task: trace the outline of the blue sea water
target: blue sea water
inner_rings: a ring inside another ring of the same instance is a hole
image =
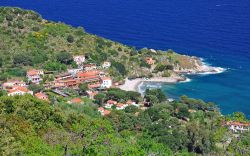
[[[204,60],[214,66],[218,66],[229,69],[221,74],[211,75],[190,76],[191,82],[187,83],[181,83],[174,85],[164,85],[162,88],[169,97],[177,97],[184,94],[191,97],[204,99],[206,101],[212,101],[218,104],[224,114],[231,113],[235,111],[241,111],[245,113],[250,117],[250,16],[250,0],[211,0],[207,1],[195,0],[190,1],[182,0],[141,0],[137,1],[133,0],[46,0],[39,1],[29,0],[0,0],[0,6],[14,6],[37,11],[46,19],[57,21],[61,21],[74,26],[83,26],[86,31],[95,34],[139,48],[146,47],[157,49],[172,49],[183,54],[194,55],[204,58]]]

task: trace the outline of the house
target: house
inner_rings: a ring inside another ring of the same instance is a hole
[[[69,101],[68,102],[68,103],[73,104],[80,104],[84,102],[79,98],[74,98]]]
[[[102,116],[105,116],[110,114],[112,112],[109,110],[107,110],[102,107],[99,107],[98,110],[98,112],[100,112]]]
[[[106,61],[102,64],[102,68],[109,68],[111,66],[111,62]]]
[[[42,77],[40,76],[44,75],[44,72],[41,70],[35,70],[33,69],[28,71],[26,76],[27,76],[28,81],[32,82],[33,83],[38,84],[42,81]]]
[[[89,82],[99,82],[99,75],[100,71],[98,70],[91,70],[93,71],[78,72],[76,75],[76,77],[79,81],[88,83]]]
[[[134,106],[139,107],[139,104],[135,104],[137,103],[131,100],[129,100],[125,103],[129,106],[133,105]]]
[[[225,124],[223,125],[226,126],[227,126],[229,130],[230,130],[235,133],[239,132],[243,133],[245,131],[250,131],[250,123],[237,122],[233,121],[230,121]]]
[[[112,100],[108,100],[105,105],[104,107],[109,109],[113,107],[112,106],[117,104],[117,101]]]
[[[101,88],[110,88],[112,85],[112,79],[109,77],[102,77],[101,80]]]
[[[58,80],[54,81],[53,89],[54,88],[66,88],[64,87],[73,88],[77,88],[81,82],[75,79],[68,79],[66,80]]]
[[[152,65],[155,63],[155,60],[152,59],[154,58],[148,57],[146,58],[145,59],[145,60],[147,64]]]
[[[82,65],[85,61],[85,56],[83,55],[79,55],[77,56],[73,56],[73,58],[76,63],[79,67],[82,66]]]
[[[116,103],[116,108],[117,110],[121,110],[125,109],[128,105],[127,104],[119,103],[117,105]]]
[[[21,86],[14,86],[12,89],[8,90],[8,96],[22,95],[29,94],[33,95],[33,92],[29,90],[25,87]]]
[[[2,84],[3,89],[10,89],[15,86],[20,86],[25,87],[26,85],[26,83],[22,81],[16,80],[12,81],[8,81]]]
[[[96,64],[85,64],[83,67],[83,68],[85,71],[96,70],[97,68]]]
[[[37,93],[36,92],[35,97],[37,97],[39,99],[46,101],[49,101],[48,96],[45,94],[41,92]]]

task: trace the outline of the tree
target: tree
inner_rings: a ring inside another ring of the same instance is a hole
[[[23,53],[19,53],[19,54],[14,55],[13,59],[13,63],[16,65],[32,65],[32,59],[30,55],[28,54]]]
[[[98,93],[98,94],[94,96],[95,101],[100,105],[103,105],[105,100],[106,100],[106,96],[107,98],[106,94],[102,93]]]
[[[43,90],[45,88],[41,85],[33,84],[31,84],[27,87],[35,93],[37,93]]]
[[[65,52],[62,52],[58,54],[57,55],[56,57],[59,62],[62,63],[67,64],[67,65],[71,64],[72,60],[73,62],[73,57],[70,53],[63,51]]]
[[[54,62],[50,61],[46,63],[43,68],[46,70],[51,71],[66,71],[67,68],[65,64],[62,64],[58,62]]]
[[[80,93],[85,93],[88,89],[88,85],[85,83],[79,85]]]
[[[72,35],[68,35],[67,40],[69,43],[73,43],[74,41],[74,37]]]
[[[3,59],[1,55],[0,58],[0,69],[3,65]]]

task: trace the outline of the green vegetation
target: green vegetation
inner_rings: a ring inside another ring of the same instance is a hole
[[[0,155],[98,155],[102,156],[107,155],[156,156],[175,155],[179,156],[186,155],[250,155],[250,132],[235,135],[222,125],[226,121],[232,121],[249,122],[243,113],[238,112],[224,117],[213,103],[182,96],[179,100],[168,102],[165,94],[159,89],[146,90],[144,99],[139,93],[113,88],[98,93],[93,100],[82,96],[83,104],[69,104],[68,101],[75,97],[86,94],[87,84],[81,84],[78,91],[69,88],[63,89],[70,97],[65,98],[45,89],[51,103],[37,99],[30,95],[9,97],[5,91],[0,90]],[[191,57],[178,54],[170,50],[166,52],[160,51],[153,51],[146,48],[139,50],[85,32],[83,28],[74,28],[65,24],[52,22],[42,19],[40,15],[34,12],[16,8],[0,7],[0,38],[5,39],[0,42],[0,82],[13,77],[24,77],[28,68],[41,68],[51,72],[59,72],[66,71],[68,67],[77,67],[72,57],[77,54],[85,55],[88,63],[95,63],[100,66],[104,61],[111,61],[111,67],[106,70],[116,81],[120,81],[127,77],[131,78],[142,77],[150,77],[156,74],[166,77],[171,76],[175,69],[192,69],[196,67],[197,59]],[[135,106],[129,106],[124,110],[113,110],[108,116],[102,117],[97,109],[110,99],[123,103],[132,100],[149,107],[139,108]],[[44,86],[31,84],[28,88],[35,93],[44,90]],[[149,66],[145,60],[149,56],[157,62]],[[53,75],[47,75],[42,78],[44,82],[55,79]]]
[[[151,77],[155,65],[153,66],[148,65],[145,60],[146,57],[152,57],[156,63],[156,68],[153,72],[159,72],[165,70],[171,70],[174,68],[188,68],[190,69],[195,67],[194,59],[188,56],[180,55],[170,50],[166,52],[160,51],[153,52],[150,50],[145,48],[140,50],[130,47],[87,33],[82,27],[74,28],[63,23],[57,23],[43,19],[40,15],[32,11],[24,10],[18,8],[0,7],[0,38],[4,38],[0,45],[0,65],[1,71],[0,78],[3,80],[13,76],[5,71],[15,67],[19,67],[26,71],[29,66],[41,68],[41,67],[49,71],[63,71],[73,63],[72,56],[75,55],[85,55],[88,63],[95,63],[100,66],[104,61],[108,61],[112,62],[112,67],[107,71],[117,81],[122,79],[125,77]]]
[[[186,155],[220,155],[236,153],[238,155],[246,155],[250,154],[249,145],[250,133],[244,133],[239,139],[234,139],[233,135],[227,132],[225,128],[221,126],[222,117],[217,109],[209,112],[205,106],[210,104],[205,103],[200,100],[196,100],[185,97],[185,101],[181,100],[172,102],[163,102],[155,104],[145,111],[143,111],[133,106],[128,107],[123,111],[114,111],[108,116],[104,118],[99,115],[97,111],[98,106],[92,103],[78,104],[67,104],[62,101],[57,104],[52,105],[44,101],[39,100],[29,95],[25,96],[8,97],[3,95],[0,99],[0,131],[2,135],[0,137],[0,153],[4,155],[88,155]],[[225,138],[233,138],[229,145],[224,142]],[[158,95],[156,90],[149,93]],[[187,110],[192,108],[195,111],[191,113]],[[223,143],[223,147],[217,145]]]

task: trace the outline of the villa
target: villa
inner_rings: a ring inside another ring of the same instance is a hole
[[[41,70],[37,70],[31,69],[33,70],[29,70],[27,73],[27,77],[28,81],[33,83],[38,84],[42,81],[42,77],[40,76],[44,75],[44,72]]]
[[[26,87],[18,86],[14,86],[12,89],[8,90],[8,96],[22,95],[29,94],[33,95],[33,91],[28,90]]]
[[[128,105],[127,104],[119,103],[116,105],[116,109],[118,110],[122,110],[125,109]]]
[[[26,83],[22,81],[16,80],[12,81],[8,81],[2,84],[3,89],[10,89],[14,87],[15,86],[20,86],[25,87],[26,85]]]
[[[250,131],[250,123],[237,122],[233,121],[230,121],[225,124],[223,125],[226,126],[227,126],[229,130],[230,130],[235,133],[239,132],[242,133],[245,131]]]

